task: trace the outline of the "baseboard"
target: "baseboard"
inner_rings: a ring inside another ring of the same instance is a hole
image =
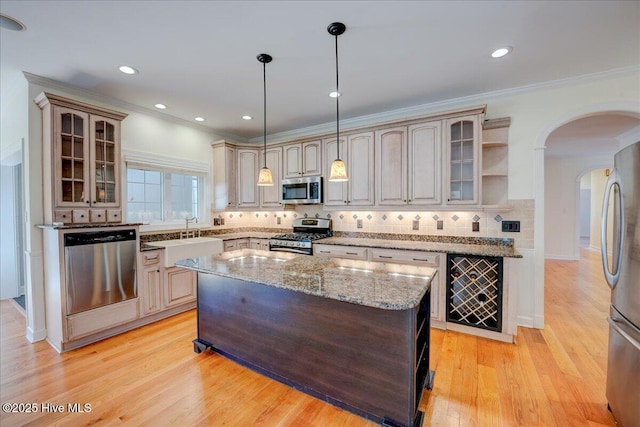
[[[27,328],[26,337],[29,342],[32,343],[45,340],[47,336],[47,334],[46,329],[35,331],[28,327]]]
[[[527,316],[518,316],[517,318],[517,322],[518,326],[520,326],[530,328],[534,328],[534,321],[533,317]]]
[[[552,254],[545,254],[545,259],[559,260],[570,261],[575,261],[580,259],[573,256],[560,255]]]

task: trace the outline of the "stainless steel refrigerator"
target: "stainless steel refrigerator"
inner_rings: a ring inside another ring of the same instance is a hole
[[[609,323],[609,341],[606,394],[610,410],[620,426],[625,427],[640,426],[640,141],[623,149],[615,155],[614,168],[609,177],[605,192],[603,205],[601,242],[603,266],[606,280],[612,290]],[[607,237],[607,222],[613,219],[611,256],[608,256]]]

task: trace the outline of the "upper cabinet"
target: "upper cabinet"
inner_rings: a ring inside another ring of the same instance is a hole
[[[336,138],[324,140],[325,162],[324,174],[325,178],[324,187],[325,191],[324,204],[328,206],[372,206],[374,202],[374,156],[375,148],[373,132],[363,132],[340,139],[340,156],[347,166],[348,182],[328,182],[332,162],[337,158]]]
[[[259,149],[244,149],[237,149],[237,208],[252,208],[259,207],[259,195],[257,183],[260,166],[259,165]]]
[[[322,174],[322,140],[317,140],[301,143],[290,144],[284,146],[284,178],[293,178],[305,176],[318,176]]]
[[[213,170],[214,192],[214,210],[232,209],[237,207],[237,156],[235,146],[225,141],[219,141],[212,144],[213,148]]]
[[[264,186],[260,187],[260,205],[263,207],[281,207],[282,187],[282,147],[274,147],[266,149],[266,166],[271,170],[274,186]],[[261,160],[260,167],[264,164],[264,160]],[[261,158],[265,155],[265,154],[261,154]]]
[[[442,146],[441,121],[432,121],[376,131],[376,150],[377,154],[376,181],[376,200],[379,205],[431,205],[440,203],[441,185],[441,152]]]
[[[456,204],[477,205],[479,200],[479,139],[479,118],[477,114],[453,119],[446,119],[445,133],[446,159],[446,203],[451,205]]]
[[[45,188],[51,188],[50,192],[45,191],[44,214],[45,222],[84,223],[121,222],[120,169],[120,123],[127,115],[119,112],[102,108],[43,92],[34,100],[43,112],[43,174]]]

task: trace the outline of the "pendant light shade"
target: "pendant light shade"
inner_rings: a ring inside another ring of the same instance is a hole
[[[264,96],[263,98],[264,102],[263,139],[263,158],[264,160],[263,167],[260,169],[257,186],[274,186],[272,174],[266,163],[266,117],[267,113],[266,106],[266,64],[272,61],[272,57],[268,54],[262,53],[257,56],[258,61],[263,64],[263,92]]]
[[[346,31],[346,27],[343,23],[337,22],[333,22],[327,27],[327,31],[332,35],[335,36],[335,53],[336,75],[336,87],[335,91],[336,107],[336,139],[337,155],[331,166],[329,181],[334,182],[341,182],[348,181],[347,169],[345,163],[340,158],[340,152],[339,147],[340,143],[339,122],[339,99],[340,95],[339,88],[338,48],[338,36],[342,34]]]

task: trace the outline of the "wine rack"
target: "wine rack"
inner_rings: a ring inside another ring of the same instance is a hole
[[[503,259],[494,257],[463,256],[449,254],[447,260],[447,321],[451,322],[498,332],[502,332],[502,293]]]

